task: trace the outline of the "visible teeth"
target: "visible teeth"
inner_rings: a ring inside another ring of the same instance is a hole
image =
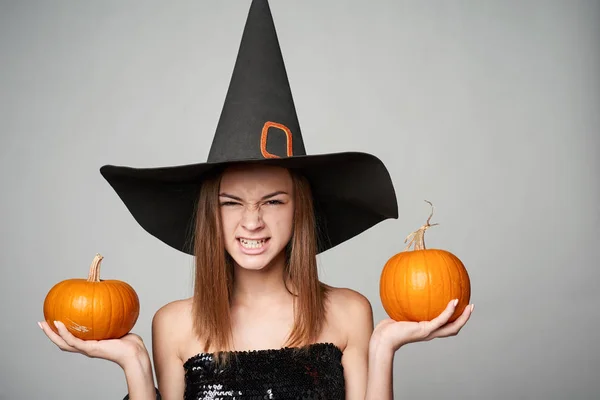
[[[243,247],[248,248],[259,248],[263,246],[265,242],[265,240],[249,240],[241,238],[239,240]]]

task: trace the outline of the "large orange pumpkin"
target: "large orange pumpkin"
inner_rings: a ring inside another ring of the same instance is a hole
[[[103,257],[97,253],[92,262],[87,279],[70,279],[62,281],[51,288],[44,301],[44,318],[52,329],[57,332],[53,321],[61,321],[73,335],[84,340],[99,340],[119,338],[130,332],[138,319],[140,306],[138,296],[132,287],[125,282],[116,280],[100,280],[100,265]]]
[[[432,206],[432,211],[425,225],[408,236],[404,242],[410,241],[403,251],[391,257],[384,266],[380,279],[380,297],[384,308],[389,317],[397,321],[428,321],[438,316],[447,306],[452,299],[459,299],[458,306],[448,322],[455,321],[469,303],[471,294],[470,279],[466,269],[460,259],[448,251],[441,249],[426,249],[424,239],[424,233],[430,227],[439,224],[429,224],[433,213],[433,205],[427,201]],[[410,249],[413,244],[414,248]]]

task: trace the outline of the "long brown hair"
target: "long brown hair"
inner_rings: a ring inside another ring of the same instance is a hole
[[[233,261],[225,251],[218,199],[222,170],[214,173],[204,181],[199,195],[196,214],[194,249],[196,266],[193,305],[194,328],[197,336],[204,344],[204,351],[218,353],[232,350],[231,339],[232,335],[230,306],[233,287]],[[308,345],[317,339],[325,322],[325,306],[327,287],[319,281],[316,256],[317,250],[317,233],[311,188],[307,178],[289,169],[293,184],[294,212],[292,237],[286,248],[286,260],[284,274],[284,283],[294,298],[295,321],[285,346],[290,347],[300,347]]]

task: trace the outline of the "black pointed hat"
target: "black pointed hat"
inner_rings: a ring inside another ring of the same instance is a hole
[[[230,84],[208,157],[206,162],[178,166],[142,168],[106,165],[99,170],[122,200],[137,222],[148,232],[171,247],[193,255],[193,231],[195,208],[203,178],[214,169],[238,162],[256,163],[281,166],[299,171],[309,180],[314,197],[315,213],[319,227],[318,252],[323,252],[359,234],[386,219],[398,217],[396,196],[390,176],[384,164],[375,156],[359,152],[349,152],[307,155],[304,144],[268,0],[252,0]]]

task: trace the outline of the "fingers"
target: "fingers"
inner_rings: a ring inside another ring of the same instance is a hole
[[[84,354],[90,357],[94,357],[95,341],[85,341],[77,338],[69,332],[63,323],[59,321],[55,321],[54,324],[58,332],[58,334],[51,329],[46,322],[40,324],[40,325],[48,337],[63,351],[76,352]]]
[[[449,302],[447,306],[441,314],[435,318],[430,321],[426,323],[426,329],[429,334],[436,331],[447,323],[453,314],[458,303],[458,299],[454,299]]]
[[[66,326],[62,322],[56,321],[55,324],[61,336],[68,345],[76,350],[89,356],[93,356],[92,354],[95,342],[96,341],[90,340],[83,340],[76,337],[67,330]]]
[[[51,328],[46,321],[42,322],[38,322],[38,324],[42,330],[50,340],[62,350],[72,352],[77,352],[77,350],[68,344],[66,342],[62,337],[53,330]]]
[[[474,306],[473,304],[466,306],[462,313],[457,319],[452,322],[445,325],[434,331],[427,339],[430,340],[435,338],[439,338],[455,336],[457,335],[467,322],[469,320],[473,310]]]

